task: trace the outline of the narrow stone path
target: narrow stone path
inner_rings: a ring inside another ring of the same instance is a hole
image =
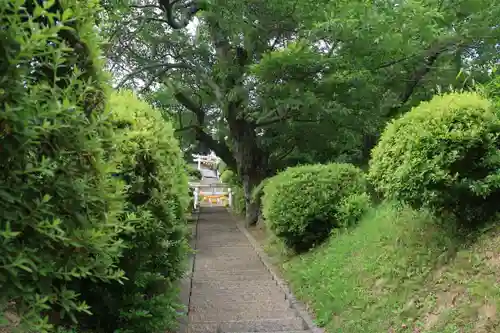
[[[262,262],[246,236],[239,230],[234,220],[224,207],[201,207],[199,219],[196,228],[194,267],[192,275],[188,314],[187,333],[217,333],[242,332],[303,333],[310,332],[304,320],[289,306],[289,302],[285,298],[285,293],[276,283]]]

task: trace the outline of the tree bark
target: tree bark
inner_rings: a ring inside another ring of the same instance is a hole
[[[247,226],[253,225],[257,223],[260,213],[260,199],[253,203],[252,196],[252,190],[264,180],[267,175],[268,163],[269,159],[268,154],[259,147],[254,124],[242,119],[232,119],[229,123],[231,138],[233,142],[233,153],[237,163],[237,170],[242,182],[245,198],[245,218]]]

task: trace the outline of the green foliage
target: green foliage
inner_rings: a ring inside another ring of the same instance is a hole
[[[220,176],[220,179],[222,183],[230,184],[231,185],[238,184],[239,182],[235,173],[231,170],[224,170]]]
[[[389,124],[384,132],[378,145],[372,152],[369,175],[376,189],[387,197],[404,201],[415,207],[427,206],[437,210],[451,212],[463,219],[477,219],[475,223],[497,211],[500,194],[500,156],[498,148],[498,142],[500,131],[500,120],[494,111],[489,101],[474,93],[454,93],[435,97],[429,102],[424,102],[401,118]]]
[[[225,162],[224,161],[220,161],[218,165],[217,164],[217,169],[221,175],[227,168],[227,166]]]
[[[103,113],[102,102],[106,87],[100,68],[99,40],[95,32],[93,18],[96,14],[97,3],[93,1],[64,1],[67,7],[61,8],[59,2],[22,1],[4,1],[0,2],[1,43],[0,62],[0,303],[0,310],[12,301],[10,309],[21,317],[20,332],[54,332],[57,318],[74,319],[78,314],[88,313],[90,307],[83,302],[76,287],[81,279],[91,279],[99,283],[122,281],[123,273],[115,264],[122,249],[122,241],[117,236],[127,225],[125,219],[119,220],[123,209],[123,182],[108,176],[117,168],[104,149],[110,145],[111,133]],[[32,4],[24,9],[24,3]]]
[[[237,214],[241,215],[245,214],[246,207],[246,203],[244,191],[242,186],[237,184],[235,184],[231,186],[232,196],[232,211]]]
[[[256,202],[257,201],[264,195],[264,188],[268,182],[270,178],[268,178],[264,180],[252,190],[251,197],[252,201]]]
[[[246,204],[244,192],[241,182],[237,176],[232,170],[227,169],[222,172],[220,176],[220,181],[227,184],[231,186],[232,196],[232,211],[237,214],[241,215],[245,213]]]
[[[186,165],[187,172],[189,176],[189,177],[193,178],[198,181],[202,179],[202,175],[201,171],[194,167],[190,165]]]
[[[82,318],[82,325],[96,329],[101,332],[159,333],[173,328],[176,323],[176,317],[178,289],[174,286],[184,272],[184,260],[188,251],[185,213],[189,199],[187,177],[183,159],[171,125],[163,120],[160,113],[145,102],[139,100],[132,92],[122,91],[112,95],[109,101],[112,121],[117,127],[115,136],[120,176],[127,184],[127,207],[129,218],[133,220],[132,227],[121,234],[126,247],[119,265],[129,280],[121,284],[98,284],[90,280],[82,286],[82,293],[92,309],[93,315],[86,323]]]
[[[485,86],[485,92],[487,96],[488,97],[494,102],[495,106],[496,112],[500,114],[500,73],[498,72],[498,68],[494,68],[492,73],[493,77]]]
[[[338,207],[337,218],[340,224],[346,226],[351,226],[358,222],[365,212],[369,210],[371,206],[371,198],[367,193],[363,192],[364,193],[357,193],[343,198],[340,203]]]
[[[347,209],[348,204],[361,210],[361,205],[354,203],[363,201],[350,196],[361,195],[367,191],[366,182],[362,171],[350,164],[330,164],[326,165],[309,165],[290,168],[270,179],[264,188],[263,211],[267,226],[275,235],[283,240],[288,247],[298,252],[304,251],[326,239],[333,228],[344,227],[345,220],[339,218],[339,214]]]
[[[480,249],[462,249],[463,241],[456,233],[453,223],[437,219],[431,212],[423,210],[416,211],[399,203],[384,203],[364,215],[357,227],[330,239],[323,246],[295,258],[284,264],[284,272],[297,296],[311,306],[318,323],[328,332],[343,332],[347,333],[395,331],[399,333],[410,332],[455,333],[459,327],[468,327],[469,323],[476,324],[482,315],[476,309],[488,303],[498,304],[499,291],[495,285],[498,269],[489,264],[487,258],[493,253],[499,253],[498,242],[500,234],[498,227],[495,238],[490,237],[491,244]],[[442,303],[458,296],[459,300],[451,313]],[[458,250],[462,250],[461,259],[455,256]],[[429,321],[429,312],[437,315]],[[466,331],[476,332],[474,326]],[[449,226],[444,231],[440,225]],[[491,322],[493,328],[498,319]]]

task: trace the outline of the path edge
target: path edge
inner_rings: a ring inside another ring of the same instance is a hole
[[[193,215],[195,215],[195,220],[193,221],[194,227],[191,231],[191,237],[189,241],[190,248],[193,252],[188,255],[188,262],[187,266],[186,275],[181,279],[185,280],[181,282],[181,289],[184,285],[185,290],[180,290],[180,300],[183,305],[186,306],[186,311],[179,315],[178,320],[179,325],[176,331],[178,333],[187,333],[188,329],[189,321],[189,316],[191,299],[194,270],[197,244],[198,228],[200,216],[200,207],[193,211]],[[187,295],[182,296],[185,292]]]
[[[268,256],[257,241],[238,218],[227,208],[229,214],[230,214],[238,228],[247,238],[256,252],[260,260],[265,265],[266,269],[271,275],[273,279],[279,287],[285,294],[285,298],[288,302],[290,307],[298,314],[305,323],[310,331],[313,333],[324,333],[324,330],[316,325],[303,303],[298,300],[293,294],[287,282],[278,276]]]

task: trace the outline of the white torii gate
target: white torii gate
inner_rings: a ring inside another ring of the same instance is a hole
[[[196,209],[200,206],[201,196],[204,196],[210,198],[216,198],[217,202],[220,203],[220,199],[227,196],[227,202],[230,208],[232,205],[232,193],[231,189],[228,184],[224,184],[220,183],[216,184],[204,185],[197,183],[189,183],[189,185],[193,190],[194,200],[193,204],[193,208]],[[212,207],[212,200],[209,200]]]
[[[220,162],[220,158],[218,157],[212,152],[210,155],[206,155],[192,154],[193,158],[194,161],[197,162],[197,165],[199,171],[201,168],[201,163],[204,162],[210,163],[217,164]]]
[[[232,193],[231,189],[228,184],[216,183],[209,185],[205,185],[197,183],[190,183],[190,187],[193,188],[194,202],[194,210],[199,206],[202,196],[209,199],[211,206],[212,204],[212,200],[216,199],[219,204],[223,198],[227,198],[229,206],[232,206]],[[208,155],[192,154],[193,158],[193,161],[197,162],[197,166],[198,170],[201,170],[201,163],[208,163],[218,165],[221,159],[212,152]],[[217,169],[216,171],[217,179],[219,179],[219,173]]]

